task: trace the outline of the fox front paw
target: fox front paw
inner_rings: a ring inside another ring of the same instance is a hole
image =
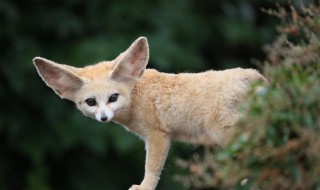
[[[153,190],[153,188],[143,187],[140,185],[133,185],[128,189],[131,190]]]
[[[141,186],[137,185],[133,185],[128,189],[131,190],[140,190],[139,186],[140,187]]]

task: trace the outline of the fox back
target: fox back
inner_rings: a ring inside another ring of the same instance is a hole
[[[149,57],[149,50],[146,38],[140,37],[124,52],[112,61],[104,61],[94,65],[80,68],[59,64],[43,58],[37,57],[33,60],[39,74],[48,86],[52,88],[60,97],[73,101],[83,114],[100,122],[106,122],[113,121],[118,123],[138,135],[145,141],[147,154],[144,179],[140,185],[133,185],[129,190],[153,190],[156,186],[172,140],[176,140],[201,144],[215,144],[223,145],[228,142],[235,128],[234,126],[241,116],[238,106],[246,99],[249,83],[260,80],[267,81],[264,77],[255,70],[238,68],[221,71],[208,71],[200,73],[169,74],[159,72],[153,69],[146,69]]]

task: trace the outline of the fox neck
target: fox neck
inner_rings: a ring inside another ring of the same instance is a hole
[[[111,120],[113,121],[120,124],[125,126],[129,126],[129,125],[131,121],[132,116],[132,112],[129,110],[131,110],[130,106],[131,108],[131,102],[129,105],[117,111],[113,119]]]
[[[130,96],[130,101],[127,106],[123,107],[121,110],[117,110],[114,117],[112,121],[113,121],[120,124],[124,126],[128,129],[137,133],[140,133],[139,129],[136,128],[137,121],[139,124],[143,123],[143,119],[142,121],[140,117],[145,117],[140,115],[142,111],[144,111],[143,107],[147,104],[153,105],[153,101],[152,103],[153,98],[150,98],[150,93],[148,93],[149,90],[154,88],[151,86],[159,85],[159,77],[165,77],[159,72],[153,69],[146,69],[143,75],[140,80],[136,82],[131,91]],[[141,115],[147,114],[153,114],[149,112],[148,112]]]
[[[133,104],[135,97],[135,93],[137,85],[138,82],[131,87],[129,87],[131,92],[130,95],[130,99],[129,103],[125,106],[119,109],[115,112],[114,117],[112,120],[113,121],[127,127],[129,127],[132,120],[134,116],[133,117],[134,113],[132,110],[133,110],[134,102]]]

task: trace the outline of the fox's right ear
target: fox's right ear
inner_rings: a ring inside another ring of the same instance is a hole
[[[145,69],[149,59],[149,49],[147,39],[144,37],[140,37],[123,53],[119,56],[119,60],[113,71],[111,75],[111,79],[121,82],[133,82],[140,78],[142,75]]]
[[[33,62],[38,72],[38,73],[45,83],[51,88],[62,98],[73,100],[74,98],[74,94],[82,87],[84,83],[82,79],[75,74],[74,72],[77,68],[65,65],[55,63],[55,62],[39,57],[34,57]]]

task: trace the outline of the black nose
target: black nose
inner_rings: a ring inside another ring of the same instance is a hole
[[[101,117],[101,121],[105,122],[106,120],[107,122],[108,117]]]

